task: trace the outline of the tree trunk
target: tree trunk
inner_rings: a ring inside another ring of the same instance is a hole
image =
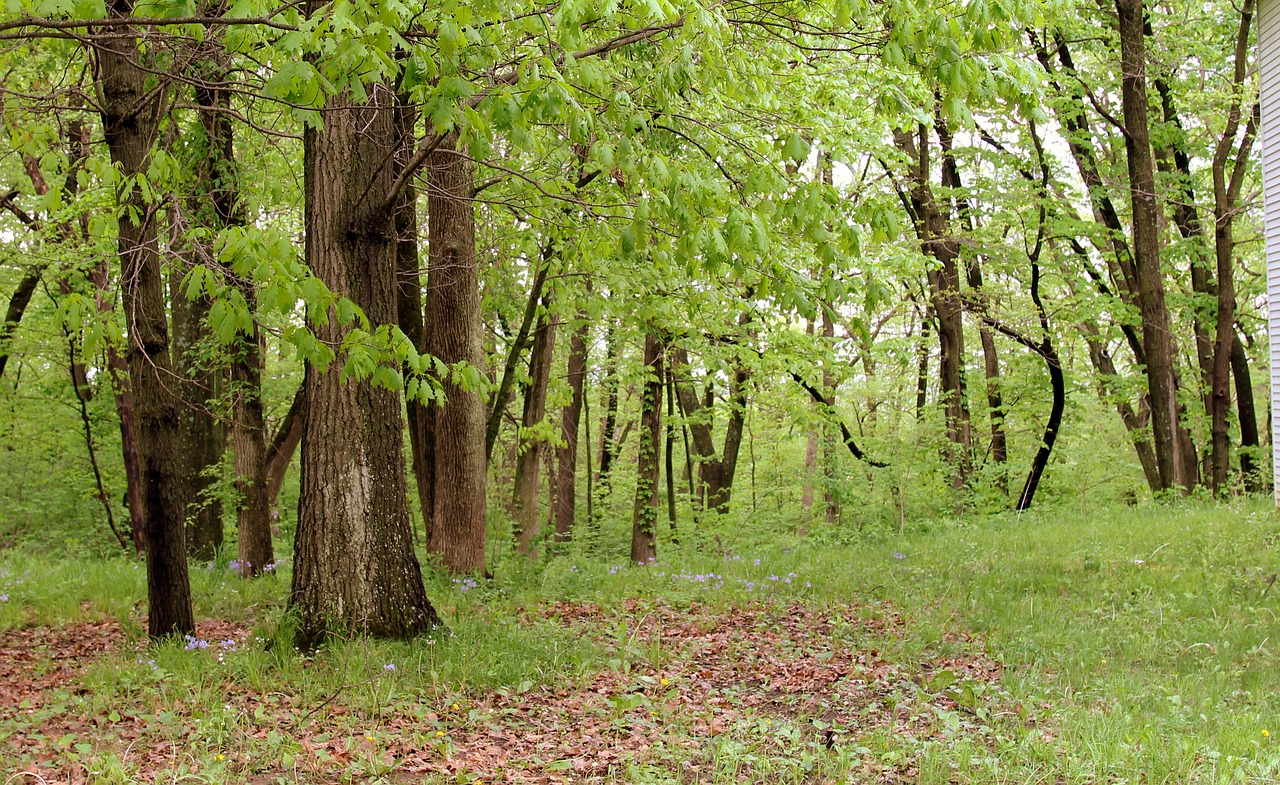
[[[301,441],[307,408],[307,387],[303,383],[296,392],[284,419],[279,426],[266,452],[266,477],[268,504],[273,511],[272,518],[278,518],[276,510],[280,493],[288,467],[297,448]]]
[[[538,496],[539,472],[547,445],[544,437],[530,434],[530,429],[536,429],[546,418],[546,398],[554,352],[556,320],[548,311],[550,305],[549,298],[544,298],[534,332],[529,362],[529,384],[525,394],[513,496],[513,514],[517,552],[532,556],[535,552],[535,542],[540,533],[540,520],[538,514]]]
[[[572,334],[568,359],[567,380],[571,390],[571,400],[562,413],[561,434],[564,443],[557,449],[557,468],[558,472],[555,496],[555,539],[561,543],[571,540],[575,522],[576,504],[576,474],[578,455],[578,432],[582,419],[590,322],[583,311],[578,314],[580,324]]]
[[[1132,211],[1134,264],[1146,361],[1153,439],[1162,490],[1178,486],[1188,491],[1193,483],[1194,460],[1187,466],[1184,441],[1180,433],[1175,354],[1160,262],[1158,227],[1159,214],[1154,177],[1154,164],[1149,135],[1143,0],[1116,0],[1119,22],[1122,82],[1121,87]]]
[[[301,490],[291,604],[298,614],[301,643],[312,647],[328,635],[355,632],[390,638],[411,638],[440,622],[427,597],[413,546],[403,454],[403,424],[399,394],[362,380],[341,381],[341,357],[324,371],[312,365],[306,371],[307,402],[302,445]],[[323,129],[307,128],[304,137],[306,257],[310,269],[333,291],[351,299],[375,326],[396,322],[396,239],[390,214],[380,214],[394,179],[393,153],[396,148],[393,96],[385,86],[373,85],[366,105],[353,105],[346,93],[333,96],[327,104]],[[331,311],[328,322],[314,327],[318,339],[334,347],[340,344],[346,330]]]
[[[603,386],[605,399],[604,404],[605,409],[601,429],[601,443],[599,465],[599,481],[601,498],[607,497],[610,489],[610,473],[616,447],[617,436],[616,432],[619,395],[617,368],[617,348],[615,342],[614,328],[611,324],[606,331]]]
[[[661,439],[663,372],[662,340],[650,327],[645,334],[644,360],[646,376],[641,399],[641,425],[639,439],[636,492],[633,516],[631,559],[634,564],[641,565],[655,561],[657,557],[656,536],[659,513],[659,477],[660,465],[659,446]]]
[[[823,424],[823,452],[825,519],[827,524],[834,525],[839,523],[841,512],[839,498],[836,492],[837,478],[837,440],[829,422]],[[822,379],[824,403],[830,415],[835,415],[836,383],[829,362],[824,361]],[[834,323],[829,309],[823,308],[822,335],[829,352],[834,352]]]
[[[1163,489],[1154,450],[1146,430],[1150,420],[1149,410],[1143,405],[1139,414],[1129,402],[1115,394],[1113,379],[1118,378],[1118,372],[1110,355],[1103,343],[1097,327],[1090,323],[1082,323],[1080,327],[1089,348],[1090,361],[1098,375],[1100,396],[1104,401],[1112,400],[1134,446],[1150,490],[1155,494]]]
[[[231,360],[232,402],[232,431],[235,483],[240,500],[237,512],[237,561],[239,574],[244,577],[256,577],[274,562],[266,469],[266,434],[262,401],[263,339],[256,320],[256,293],[252,280],[233,274],[233,280],[255,318],[249,334],[238,335]],[[226,65],[220,62],[221,53],[213,49],[208,62],[214,63],[205,83],[196,87],[196,100],[201,107],[200,120],[206,139],[206,155],[196,166],[200,190],[194,198],[193,212],[201,225],[223,228],[243,224],[244,218],[240,200],[239,173],[234,154],[234,130],[228,110],[230,106],[230,91],[211,86],[226,81]],[[217,515],[217,541],[222,532],[220,508],[209,512]],[[196,530],[214,525],[207,521]]]
[[[162,267],[159,255],[155,206],[149,203],[133,178],[146,171],[166,91],[147,84],[152,78],[133,30],[127,26],[116,29],[117,37],[103,42],[97,50],[104,133],[113,163],[125,184],[119,191],[118,246],[122,267],[121,285],[128,330],[128,362],[137,428],[147,559],[149,615],[148,626],[152,639],[192,633],[195,629],[188,572],[183,502],[179,490],[177,442],[178,403],[170,393],[172,375]],[[132,12],[132,0],[113,0],[107,13],[113,18],[127,18]]]
[[[1243,342],[1237,333],[1233,341],[1231,362],[1234,379],[1241,436],[1240,465],[1246,491],[1250,493],[1257,493],[1265,490],[1265,482],[1255,461],[1260,444],[1254,397],[1254,392],[1248,360]]]
[[[394,211],[397,269],[397,313],[398,325],[420,354],[427,352],[419,249],[418,190],[411,177],[400,193]],[[429,531],[434,508],[435,467],[433,426],[436,414],[432,405],[411,397],[405,402],[410,445],[410,465],[414,479],[425,531]],[[396,162],[398,175],[404,169],[412,152],[418,113],[407,95],[397,94],[395,114],[396,133],[400,141]]]
[[[428,158],[429,270],[427,300],[427,344],[429,353],[452,366],[463,361],[478,369],[483,366],[478,260],[476,255],[473,196],[474,172],[470,160],[458,152],[458,137],[452,133]],[[486,507],[485,405],[480,390],[466,390],[451,379],[443,379],[445,402],[435,408],[434,429],[435,484],[426,550],[439,557],[444,568],[456,573],[483,573],[485,569]]]

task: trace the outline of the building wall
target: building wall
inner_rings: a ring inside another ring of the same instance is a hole
[[[1261,148],[1264,176],[1265,229],[1267,262],[1270,362],[1270,392],[1272,432],[1273,471],[1276,502],[1280,507],[1280,423],[1280,0],[1258,0],[1258,60],[1261,84]]]

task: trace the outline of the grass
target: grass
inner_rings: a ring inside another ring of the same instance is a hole
[[[736,552],[716,539],[665,549],[662,564],[639,569],[574,553],[537,568],[504,561],[496,579],[473,588],[437,578],[429,590],[453,633],[408,643],[344,640],[308,657],[293,650],[283,606],[288,574],[245,583],[221,565],[192,571],[199,616],[222,620],[207,628],[236,643],[188,650],[178,643],[100,656],[69,681],[58,679],[54,659],[33,672],[48,680],[24,710],[0,709],[0,772],[27,769],[56,749],[59,764],[100,782],[469,781],[467,770],[408,771],[400,753],[410,748],[435,761],[471,754],[492,737],[495,751],[529,743],[530,757],[483,770],[574,778],[571,756],[537,758],[536,737],[559,744],[579,733],[582,748],[622,750],[591,773],[609,781],[1195,783],[1280,781],[1280,585],[1280,525],[1270,503],[1242,501],[1108,509],[1082,517],[1063,512],[920,524],[901,534],[866,533],[856,545],[818,547],[782,538],[770,550]],[[0,630],[119,621],[127,638],[141,639],[142,572],[127,560],[81,561],[10,552],[0,557]],[[802,692],[780,692],[786,668],[819,667],[830,657],[866,662],[868,689],[820,706]],[[743,686],[699,692],[697,675],[712,653],[743,675]],[[546,702],[576,721],[561,725],[535,709]],[[697,749],[679,743],[707,726],[715,729]],[[773,673],[778,685],[747,684],[758,673]],[[653,631],[680,629],[687,647]],[[802,608],[816,620],[787,626]]]

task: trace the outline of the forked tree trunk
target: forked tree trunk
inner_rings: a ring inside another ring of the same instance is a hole
[[[568,359],[567,380],[571,390],[571,400],[562,413],[561,436],[564,442],[557,450],[557,479],[555,497],[555,537],[557,541],[566,542],[572,538],[576,511],[576,488],[578,449],[578,436],[584,405],[584,393],[590,324],[584,312],[579,312],[580,325],[572,334]]]
[[[662,341],[652,328],[647,328],[645,335],[644,362],[646,375],[641,398],[641,422],[637,463],[637,483],[633,515],[631,561],[637,565],[650,563],[657,558],[656,536],[659,513],[659,483],[663,377]]]
[[[149,633],[155,639],[195,632],[187,560],[182,497],[179,492],[176,401],[169,392],[172,375],[162,266],[158,251],[158,236],[155,209],[135,184],[119,190],[118,247],[122,268],[121,285],[128,330],[128,363],[136,416],[147,556]],[[126,184],[147,169],[166,90],[147,84],[152,79],[132,28],[119,27],[115,36],[97,49],[104,133],[113,164]],[[132,13],[132,0],[114,0],[107,11],[110,18],[128,18]]]
[[[427,344],[429,353],[452,366],[462,361],[478,368],[483,365],[478,260],[476,255],[473,196],[474,174],[470,160],[459,152],[457,135],[450,135],[428,158],[429,267],[427,301]],[[468,390],[446,378],[443,382],[445,402],[435,408],[434,431],[435,480],[427,540],[428,552],[439,557],[444,568],[459,574],[485,571],[486,509],[485,405],[479,390]]]
[[[308,404],[305,414],[298,527],[291,604],[298,615],[301,643],[311,647],[328,635],[355,632],[390,638],[411,638],[440,622],[427,597],[413,546],[403,455],[403,424],[399,394],[362,380],[341,380],[341,357],[324,371],[311,365],[305,376]],[[333,291],[351,299],[375,326],[396,322],[396,238],[387,202],[394,178],[392,155],[396,147],[393,96],[388,88],[374,84],[366,104],[354,106],[346,93],[329,99],[323,129],[307,128],[304,137],[306,258],[311,270]],[[319,340],[337,347],[347,330],[331,311],[328,322],[314,327]]]

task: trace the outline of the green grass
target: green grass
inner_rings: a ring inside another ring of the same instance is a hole
[[[429,589],[451,633],[409,643],[346,640],[307,657],[293,650],[283,606],[288,574],[253,582],[238,581],[223,565],[192,571],[199,614],[253,627],[251,641],[219,661],[211,652],[189,652],[177,643],[103,658],[33,715],[0,714],[0,748],[41,716],[74,715],[102,728],[144,714],[153,736],[191,751],[151,769],[125,746],[76,737],[49,740],[101,781],[238,781],[232,758],[269,761],[282,771],[302,755],[308,733],[341,739],[354,752],[334,764],[339,779],[400,781],[376,751],[391,717],[400,743],[447,746],[451,727],[498,720],[480,708],[490,694],[515,696],[541,689],[580,689],[601,672],[636,681],[635,704],[617,705],[599,721],[621,729],[639,707],[671,729],[693,720],[649,690],[673,653],[637,640],[633,600],[718,613],[745,606],[839,608],[858,602],[860,619],[903,615],[905,625],[836,627],[833,638],[902,666],[903,684],[867,710],[908,716],[928,732],[905,734],[882,728],[838,727],[840,743],[829,751],[813,740],[821,717],[742,711],[708,750],[659,749],[613,770],[616,781],[677,781],[681,765],[696,764],[706,781],[874,781],[888,772],[920,782],[1043,782],[1256,783],[1280,781],[1280,586],[1271,586],[1280,568],[1280,524],[1269,502],[1113,508],[1082,517],[1063,512],[921,524],[900,535],[869,532],[854,546],[821,546],[783,537],[769,551],[711,537],[664,550],[662,564],[639,569],[573,552],[536,569],[509,559],[498,564],[497,579],[467,591],[441,577]],[[130,560],[62,560],[12,552],[0,556],[0,629],[116,617],[138,636],[136,617],[145,592],[141,572]],[[944,678],[921,667],[985,654],[1004,667],[999,683]],[[558,601],[598,603],[609,622],[589,635],[536,610]],[[339,707],[341,716],[321,728],[312,722],[317,707]],[[28,763],[15,754],[0,770],[17,769]],[[955,704],[930,699],[944,691]]]

